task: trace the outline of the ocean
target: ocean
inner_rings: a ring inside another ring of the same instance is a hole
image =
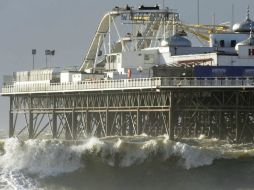
[[[0,189],[17,190],[108,190],[186,190],[250,190],[254,189],[254,146],[250,144],[231,145],[226,142],[215,139],[207,139],[203,136],[197,139],[183,139],[180,141],[170,141],[167,135],[155,137],[150,137],[144,134],[139,136],[126,137],[88,138],[74,142],[72,141],[41,139],[23,141],[17,138],[3,138],[0,143]]]

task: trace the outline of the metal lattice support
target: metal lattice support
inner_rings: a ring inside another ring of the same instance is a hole
[[[83,137],[96,136],[100,137],[111,136],[139,135],[143,133],[153,136],[168,134],[171,139],[177,138],[194,137],[198,137],[202,135],[213,138],[225,139],[234,142],[248,142],[253,141],[254,131],[254,94],[251,90],[217,89],[179,89],[177,90],[165,89],[155,90],[142,90],[105,92],[95,93],[81,92],[77,93],[44,95],[45,94],[23,95],[10,96],[10,123],[9,136],[21,136],[27,138],[40,138],[43,134],[47,134],[51,138],[79,139]],[[22,128],[19,123],[25,123]]]
[[[194,90],[190,91],[181,91],[175,92],[175,96],[177,96],[176,114],[177,120],[175,128],[175,134],[178,138],[187,137],[196,137],[203,135],[213,138],[225,139],[231,142],[248,142],[253,141],[254,127],[253,117],[254,111],[254,93],[251,91],[227,90]]]

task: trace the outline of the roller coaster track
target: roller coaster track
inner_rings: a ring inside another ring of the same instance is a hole
[[[89,49],[82,65],[79,70],[82,71],[86,70],[84,69],[88,69],[93,68],[96,57],[97,52],[103,43],[103,39],[108,32],[109,30],[110,24],[114,18],[120,15],[121,14],[117,11],[113,11],[105,14],[98,26],[96,33],[93,39]]]

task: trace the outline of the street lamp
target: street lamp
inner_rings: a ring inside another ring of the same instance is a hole
[[[33,71],[34,69],[35,57],[36,53],[36,49],[32,49],[33,61]]]
[[[45,50],[46,60],[46,69],[48,66],[48,55],[52,54],[51,53],[51,51],[47,49]]]
[[[54,56],[55,54],[55,50],[51,50],[50,55],[50,56]],[[50,58],[50,63],[52,61],[52,66],[54,62],[54,59],[52,60]]]
[[[55,50],[51,50],[47,49],[45,50],[46,60],[46,67],[48,67],[48,54],[50,57],[55,55]]]

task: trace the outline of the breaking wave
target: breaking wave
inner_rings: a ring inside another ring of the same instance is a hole
[[[0,166],[3,171],[21,171],[26,174],[38,175],[39,177],[56,176],[61,174],[68,173],[84,168],[89,161],[97,161],[112,167],[129,167],[142,164],[146,162],[161,161],[165,161],[174,158],[179,166],[188,169],[204,166],[212,164],[214,160],[223,158],[230,159],[246,156],[253,156],[254,152],[252,149],[244,148],[238,146],[224,144],[215,139],[211,140],[200,139],[194,140],[186,140],[182,142],[176,142],[169,140],[168,136],[163,136],[155,138],[144,136],[137,136],[135,137],[115,137],[100,139],[94,137],[83,141],[75,142],[52,140],[33,140],[21,141],[16,138],[7,139],[2,142],[2,154],[0,157]]]
[[[137,166],[144,168],[158,165],[158,163],[169,163],[163,165],[163,169],[167,166],[169,171],[176,167],[181,170],[190,170],[206,166],[211,166],[215,160],[235,160],[239,158],[252,158],[254,155],[253,145],[231,145],[216,139],[206,139],[204,136],[197,139],[185,139],[178,142],[169,140],[168,136],[150,137],[143,135],[139,136],[125,137],[111,137],[99,139],[94,137],[80,141],[75,142],[71,141],[67,141],[39,139],[33,140],[22,141],[17,138],[4,139],[0,143],[0,189],[16,189],[20,190],[27,189],[40,189],[40,184],[37,179],[47,179],[51,176],[56,177],[78,172],[83,175],[82,172],[87,171],[93,164],[98,171],[105,169],[104,167],[121,169],[122,168],[134,168]]]

